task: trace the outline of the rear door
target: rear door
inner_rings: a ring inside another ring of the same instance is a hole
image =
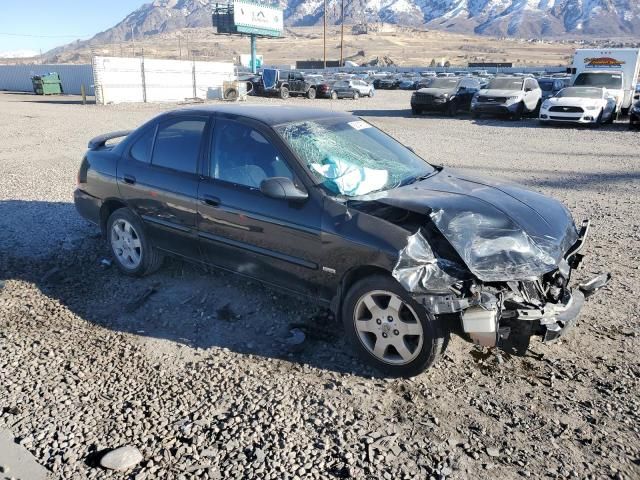
[[[525,103],[527,110],[532,111],[536,109],[538,102],[541,98],[541,90],[536,80],[532,78],[526,78],[524,81],[524,93]]]
[[[301,186],[291,166],[290,153],[272,130],[259,123],[246,119],[216,118],[212,138],[198,194],[198,225],[202,254],[208,263],[297,292],[315,296],[320,279],[321,251],[321,226],[322,202],[310,196],[304,203],[292,203],[285,200],[269,198],[259,191],[261,181],[270,177],[288,177]]]
[[[198,167],[202,153],[202,138],[209,118],[202,116],[180,116],[166,118],[150,127],[137,138],[125,153],[118,166],[117,176],[121,196],[132,210],[141,218],[154,243],[158,248],[191,257],[198,255],[198,246],[196,225],[197,195],[199,180]]]

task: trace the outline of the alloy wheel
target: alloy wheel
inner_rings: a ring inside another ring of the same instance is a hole
[[[120,218],[113,223],[111,230],[111,243],[112,249],[119,263],[126,268],[132,270],[136,268],[140,265],[142,258],[142,245],[140,237],[131,223],[124,219]]]
[[[394,365],[405,365],[414,360],[420,353],[424,339],[423,327],[414,309],[394,293],[382,290],[377,290],[364,294],[357,302],[354,311],[354,324],[359,340],[368,352],[380,361]]]

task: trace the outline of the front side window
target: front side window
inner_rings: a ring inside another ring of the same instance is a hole
[[[352,119],[337,119],[295,122],[282,125],[276,129],[291,149],[297,154],[316,182],[331,194],[353,197],[400,186],[435,172],[434,168],[407,148],[368,123],[356,118]]]
[[[210,157],[211,176],[216,179],[253,188],[259,188],[262,181],[272,177],[285,177],[294,180],[292,173],[279,151],[258,131],[244,124],[228,120],[217,120],[214,130],[214,140]]]
[[[152,165],[189,173],[196,173],[201,142],[206,122],[204,119],[185,119],[163,124],[159,127],[153,151]]]

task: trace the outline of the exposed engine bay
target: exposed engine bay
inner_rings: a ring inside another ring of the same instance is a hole
[[[406,246],[398,253],[398,260],[392,273],[395,279],[421,303],[431,315],[452,317],[452,330],[477,345],[495,347],[512,354],[523,355],[528,349],[531,337],[539,334],[546,343],[555,340],[573,326],[586,298],[607,284],[611,275],[603,274],[584,284],[571,286],[572,272],[580,266],[583,258],[581,253],[589,231],[589,221],[585,220],[578,231],[567,209],[556,201],[535,193],[507,185],[474,182],[448,175],[445,181],[437,180],[426,188],[398,189],[386,194],[362,197],[353,203],[356,209],[403,227],[409,232]],[[463,193],[459,192],[461,184],[465,184]]]

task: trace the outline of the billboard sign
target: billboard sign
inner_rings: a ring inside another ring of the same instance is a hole
[[[234,23],[239,33],[275,36],[281,36],[283,29],[283,12],[281,8],[239,0],[234,0],[233,5],[233,9]]]

